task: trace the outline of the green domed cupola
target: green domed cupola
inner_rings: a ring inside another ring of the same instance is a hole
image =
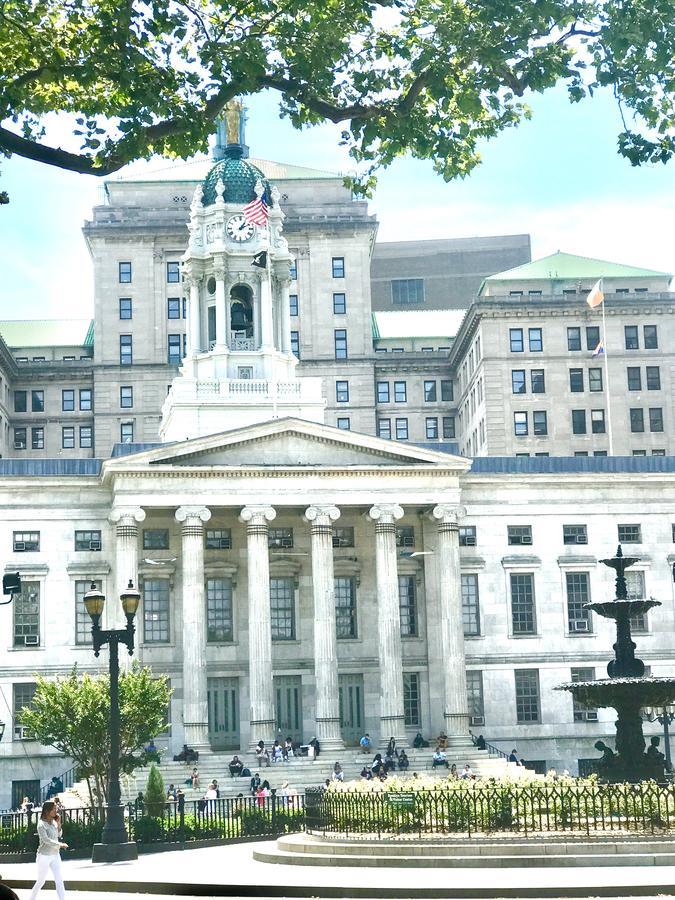
[[[264,187],[269,203],[270,191],[270,186],[261,170],[243,158],[243,146],[236,144],[230,144],[225,148],[224,157],[213,166],[203,183],[203,193],[202,200],[203,206],[213,205],[216,201],[216,185],[219,179],[224,183],[223,201],[227,203],[246,204],[256,199],[255,188],[256,183],[260,180]]]

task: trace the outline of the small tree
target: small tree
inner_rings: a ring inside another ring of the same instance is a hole
[[[145,809],[148,815],[157,817],[161,817],[165,804],[165,794],[162,776],[158,768],[153,764],[150,770],[147,783],[145,797]]]

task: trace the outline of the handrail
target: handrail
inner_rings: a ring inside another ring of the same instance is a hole
[[[72,787],[77,782],[77,767],[73,767],[60,775],[55,776],[62,781],[64,791]],[[50,793],[51,781],[40,788],[40,802],[43,803],[52,795],[59,793],[55,791]]]
[[[488,742],[484,741],[484,749],[487,750],[490,756],[497,756],[506,759],[508,762],[509,754],[501,750]],[[471,739],[474,746],[478,746],[478,739],[471,731],[470,733]]]

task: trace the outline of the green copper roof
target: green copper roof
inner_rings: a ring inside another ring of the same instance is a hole
[[[12,320],[0,321],[0,334],[9,347],[46,347],[50,346],[71,347],[93,346],[93,319],[63,319],[61,320]]]
[[[597,279],[604,277],[613,278],[626,278],[671,277],[668,273],[570,254],[559,251],[550,255],[503,272],[488,276],[484,281],[491,282],[534,280],[554,280]]]
[[[109,182],[132,182],[136,183],[165,182],[198,183],[206,178],[214,164],[212,159],[205,157],[196,157],[186,161],[181,160],[173,163],[165,161],[163,165],[148,163],[136,163],[127,167],[119,174],[105,181]],[[260,170],[264,176],[272,181],[289,180],[330,180],[341,179],[342,176],[338,173],[264,159],[248,157],[247,162]]]
[[[261,170],[250,163],[247,159],[230,156],[221,160],[214,165],[204,181],[202,203],[206,206],[214,204],[216,200],[216,184],[220,178],[224,185],[223,199],[225,203],[245,204],[256,199],[255,187],[257,182],[261,181],[266,191],[269,202],[270,186]]]

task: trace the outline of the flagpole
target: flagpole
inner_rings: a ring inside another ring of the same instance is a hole
[[[271,232],[268,213],[266,225],[267,232],[268,248],[265,271],[268,279],[270,306],[270,315],[274,324],[273,309],[272,282],[271,279]],[[273,397],[273,419],[278,418],[277,382],[276,379],[276,365],[273,359],[272,371],[273,369],[273,376],[271,382]],[[274,348],[275,343],[274,332],[273,328],[272,339]]]
[[[609,390],[608,363],[607,341],[605,311],[604,288],[604,279],[600,279],[601,283],[601,289],[603,293],[602,312],[602,328],[603,334],[602,339],[603,343],[604,357],[605,387],[605,396],[607,408],[607,421],[608,433],[609,453],[610,457],[614,455],[613,448],[613,438],[611,412],[611,402]]]

